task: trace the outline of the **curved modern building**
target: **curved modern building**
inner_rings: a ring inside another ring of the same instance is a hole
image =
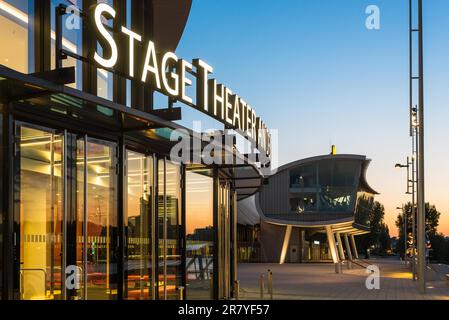
[[[378,193],[370,187],[366,179],[366,174],[370,161],[365,156],[351,155],[326,155],[297,161],[284,166],[266,180],[266,183],[254,197],[239,202],[239,218],[240,230],[245,230],[245,226],[256,226],[260,224],[257,228],[257,255],[262,262],[294,263],[316,261],[332,261],[336,264],[343,260],[351,260],[358,257],[355,239],[357,235],[369,233],[368,215],[365,209]],[[250,250],[244,247],[240,247],[241,255],[246,256],[242,251]]]

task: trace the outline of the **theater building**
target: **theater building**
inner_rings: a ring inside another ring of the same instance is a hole
[[[238,209],[238,228],[244,235],[257,233],[255,244],[253,236],[246,237],[253,240],[251,246],[244,241],[239,244],[239,258],[243,261],[253,262],[257,261],[275,263],[334,262],[339,270],[341,262],[358,259],[355,237],[369,233],[368,209],[377,192],[370,187],[366,179],[366,174],[370,161],[365,156],[351,155],[327,155],[302,160],[283,166],[267,179],[267,184],[254,196],[239,202]]]
[[[179,139],[171,140],[173,132],[180,131],[190,139],[195,133],[177,123],[182,119],[182,108],[192,108],[223,123],[223,128],[245,133],[250,143],[259,142],[267,149],[269,139],[263,123],[251,108],[225,87],[211,80],[212,68],[199,59],[190,63],[175,56],[191,7],[191,0],[106,0],[0,0],[0,218],[0,298],[4,300],[99,300],[228,299],[233,297],[233,284],[236,277],[236,202],[256,193],[263,182],[259,162],[251,161],[234,147],[224,148],[217,157],[234,159],[231,163],[204,163],[198,153],[203,151],[204,140],[191,153],[190,161],[174,161],[170,154]],[[218,143],[228,136],[224,133],[216,133],[210,143]],[[259,138],[255,132],[263,131]]]

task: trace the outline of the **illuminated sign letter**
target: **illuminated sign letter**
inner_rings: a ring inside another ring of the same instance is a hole
[[[95,9],[94,18],[95,16],[95,24],[99,32],[105,39],[109,44],[111,48],[111,56],[109,59],[105,59],[95,52],[94,59],[97,63],[106,68],[112,68],[116,65],[118,58],[118,52],[117,45],[113,38],[110,34],[106,29],[102,22],[102,17],[104,13],[109,14],[114,19],[116,15],[116,11],[112,7],[105,3],[99,3]]]
[[[142,41],[142,37],[138,34],[122,26],[121,31],[125,34],[129,36],[129,73],[130,77],[134,77],[134,41],[136,40],[140,42]]]
[[[208,81],[208,87],[209,95],[208,93],[209,103],[209,113],[212,113],[215,117],[219,117],[219,112],[221,120],[224,120],[224,98],[225,92],[224,87],[221,83],[217,85],[216,79],[212,79]]]
[[[241,124],[240,105],[240,98],[236,95],[234,96],[233,111],[233,126],[236,128],[241,129]]]
[[[213,68],[209,65],[203,61],[199,59],[195,59],[192,64],[196,67],[197,75],[197,107],[204,110],[202,111],[208,112],[208,75],[213,72]]]
[[[231,102],[231,97],[233,94],[233,93],[230,89],[226,88],[225,89],[225,119],[226,123],[227,123],[232,126],[233,124],[233,119],[230,117],[232,116],[231,114],[233,106]]]
[[[169,52],[167,52],[163,57],[161,64],[161,72],[162,82],[166,92],[171,95],[175,97],[179,96],[179,77],[176,73],[172,72],[171,73],[169,61],[173,61],[175,65],[178,61],[178,57],[173,53]],[[170,75],[171,79],[167,78],[168,74]],[[173,83],[173,86],[170,86],[170,83]]]
[[[240,97],[241,112],[240,117],[240,121],[241,125],[240,128],[242,132],[245,132],[246,130],[247,122],[246,118],[247,110],[247,103],[243,100]]]
[[[160,91],[161,87],[160,78],[159,74],[158,65],[155,47],[154,43],[151,41],[149,41],[148,46],[142,77],[142,82],[146,82],[147,78],[148,72],[153,74],[154,76],[154,82],[158,90],[159,88]]]
[[[180,60],[179,63],[179,69],[180,74],[179,78],[180,84],[180,92],[181,98],[182,100],[187,102],[188,103],[193,103],[192,99],[186,95],[186,87],[192,85],[192,80],[191,80],[186,76],[187,72],[191,72],[193,67],[191,64],[184,60]]]
[[[252,133],[252,107],[249,105],[247,105],[246,108],[246,126],[245,124],[246,129],[246,133],[250,138],[254,138],[253,134]]]

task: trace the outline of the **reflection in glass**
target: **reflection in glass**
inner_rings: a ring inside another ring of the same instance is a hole
[[[355,196],[357,185],[357,179],[360,173],[361,165],[360,161],[350,161],[324,160],[311,164],[301,165],[295,168],[290,171],[290,211],[301,214],[311,212],[344,213],[349,213],[353,212],[355,204]]]
[[[213,180],[211,170],[196,170],[194,171],[187,171],[186,176],[186,239],[187,243],[186,254],[186,291],[188,300],[199,299],[203,300],[210,299],[212,295],[212,285],[214,250],[214,238],[215,234],[213,216]]]
[[[46,300],[63,298],[63,225],[64,221],[63,204],[63,182],[62,178],[63,162],[63,137],[56,134],[21,126],[19,130],[20,142],[20,177],[19,198],[16,203],[20,208],[20,286],[21,300]]]
[[[87,166],[81,161],[78,162],[78,166],[85,166],[82,170],[78,167],[79,179],[83,177],[82,171],[87,168],[87,194],[83,197],[87,202],[87,220],[82,222],[87,225],[83,226],[87,232],[87,242],[82,253],[87,257],[83,270],[87,273],[86,280],[86,299],[91,300],[108,300],[117,298],[117,261],[118,257],[117,240],[117,223],[116,190],[115,145],[98,141],[89,140],[87,146]],[[78,200],[79,208],[81,203]],[[81,159],[81,154],[77,156]]]
[[[151,215],[153,208],[153,157],[148,157],[128,150],[127,155],[127,171],[128,185],[125,227],[127,231],[127,259],[125,268],[126,280],[125,297],[129,299],[138,300],[151,299],[152,297],[152,235],[152,222]]]
[[[230,268],[230,236],[231,232],[230,219],[230,209],[231,211],[230,202],[230,186],[228,182],[220,181],[220,186],[218,192],[218,244],[218,271],[219,299],[226,299],[230,297],[230,283],[231,279]]]
[[[0,52],[0,63],[8,67],[23,73],[30,73],[34,72],[34,36],[33,32],[34,26],[34,0],[2,0],[0,3],[0,39],[2,39],[2,43],[7,45],[2,45]]]
[[[62,16],[62,43],[63,49],[76,54],[81,55],[83,54],[82,49],[82,41],[83,19],[76,20],[70,15],[67,14]],[[50,33],[51,41],[51,65],[54,70],[56,66],[55,49],[55,45],[56,35],[55,31],[56,17],[55,8],[60,5],[70,6],[74,5],[82,11],[82,0],[51,0],[51,29]],[[82,62],[69,57],[63,61],[63,67],[75,67],[75,83],[69,85],[69,86],[82,90]],[[79,28],[77,25],[79,22]]]
[[[180,167],[165,160],[159,160],[158,169],[158,229],[159,281],[159,299],[166,299],[170,300],[177,299],[177,289],[182,282],[181,275],[181,253],[179,244],[180,238],[180,201],[181,197],[180,180]]]

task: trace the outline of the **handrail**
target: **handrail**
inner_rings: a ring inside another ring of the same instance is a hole
[[[42,269],[34,268],[21,268],[20,271],[21,282],[20,291],[22,298],[23,301],[24,289],[24,273],[28,271],[41,272],[44,274],[44,285],[45,295],[47,294],[46,290],[47,282],[47,274],[46,270]]]

